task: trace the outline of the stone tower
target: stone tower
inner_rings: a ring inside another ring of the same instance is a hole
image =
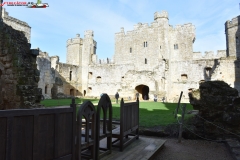
[[[80,65],[82,61],[82,49],[83,41],[80,37],[80,34],[77,34],[76,37],[71,39],[67,40],[67,53],[66,62],[67,64]]]
[[[91,30],[86,30],[84,34],[83,44],[82,59],[82,64],[81,62],[80,67],[82,67],[82,85],[83,93],[85,94],[88,89],[88,76],[89,72],[88,69],[89,64],[92,64],[94,58],[96,58],[97,57],[93,55],[96,55],[96,41],[94,41],[94,32]]]
[[[225,24],[226,41],[227,53],[227,57],[229,56],[238,57],[236,58],[240,57],[240,32],[239,30],[240,16],[234,18],[230,21],[228,20]]]
[[[84,34],[84,38],[80,38],[80,34],[77,34],[76,37],[71,39],[67,40],[67,64],[75,65],[80,67],[81,72],[77,73],[80,74],[82,74],[77,76],[80,77],[82,83],[81,84],[82,91],[81,91],[84,95],[87,91],[88,87],[87,88],[88,78],[88,67],[91,63],[96,62],[96,52],[97,44],[95,40],[94,42],[94,34],[92,30],[86,30]],[[71,74],[71,67],[69,71]]]

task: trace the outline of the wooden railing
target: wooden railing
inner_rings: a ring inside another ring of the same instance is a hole
[[[119,127],[113,130],[112,137],[117,139],[114,141],[113,142],[113,146],[118,147],[119,147],[121,152],[124,148],[135,140],[139,138],[139,101],[137,98],[137,102],[125,103],[124,102],[122,98],[121,102],[120,111],[120,120]]]
[[[51,159],[59,159],[61,158],[65,160],[75,159],[75,141],[76,111],[76,106],[71,104],[71,107],[32,109],[30,109],[0,110],[0,159],[19,160]]]

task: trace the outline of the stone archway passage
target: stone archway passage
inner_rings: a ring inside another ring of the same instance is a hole
[[[142,95],[142,99],[147,100],[149,99],[149,87],[146,85],[139,85],[135,87],[135,91],[136,90]]]

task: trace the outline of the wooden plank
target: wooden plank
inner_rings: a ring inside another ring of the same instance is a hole
[[[2,160],[6,159],[6,150],[7,134],[7,118],[0,118],[0,159]]]
[[[55,118],[54,114],[49,114],[45,115],[39,115],[38,120],[38,124],[37,122],[38,128],[38,143],[37,147],[38,149],[38,153],[39,159],[54,159],[54,122],[54,118]]]
[[[39,159],[38,150],[39,150],[38,146],[39,134],[38,136],[39,130],[38,119],[39,115],[37,114],[35,114],[34,117],[34,123],[33,121],[34,125],[33,138],[33,159],[37,160]]]
[[[155,153],[159,151],[163,146],[166,140],[162,140],[161,138],[153,137],[141,136],[140,135],[139,140],[135,141],[128,146],[122,151],[124,152],[118,152],[120,151],[116,148],[113,148],[112,153],[112,154],[105,157],[104,156],[102,160],[110,160],[108,159],[120,160],[125,159],[123,160],[141,159],[151,159],[153,158]]]
[[[58,157],[64,157],[66,155],[72,154],[72,136],[73,132],[72,119],[72,113],[60,113],[58,119],[58,127],[57,131],[58,135],[59,136],[57,141],[58,143],[58,145],[54,147],[56,147],[58,151]]]
[[[33,146],[32,147],[33,141],[33,116],[18,116],[13,118],[12,136],[11,147],[11,159],[14,160],[24,159],[25,160],[32,160]]]
[[[54,116],[54,158],[58,158],[58,146],[57,148],[58,144],[59,136],[58,128],[59,122],[58,124],[59,120],[58,122],[59,118],[59,113],[55,113]]]
[[[11,159],[12,145],[12,139],[13,125],[13,117],[7,117],[7,136],[6,151],[6,159],[8,159],[6,160]]]
[[[31,115],[29,116],[36,114],[49,114],[60,113],[73,112],[73,108],[67,107],[60,107],[58,108],[48,108],[32,109],[22,109],[6,110],[1,110],[0,113],[0,117],[7,117],[22,116],[26,116]]]

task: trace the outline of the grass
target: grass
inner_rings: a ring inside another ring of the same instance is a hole
[[[139,119],[139,123],[140,127],[151,127],[161,125],[161,126],[165,126],[169,124],[172,124],[177,122],[177,119],[174,118],[174,114],[173,113],[175,110],[177,106],[177,103],[172,103],[152,102],[140,102]],[[120,108],[119,104],[113,104],[113,117],[114,119],[118,119],[120,118],[119,111],[120,113]],[[187,105],[186,110],[191,110],[193,109],[192,105],[188,104]],[[185,120],[191,117],[191,115],[189,115],[185,114]],[[179,109],[178,116],[179,117],[181,117],[181,109]]]
[[[46,107],[62,106],[70,106],[72,100],[70,99],[47,99],[42,101],[41,100],[41,104],[45,106]],[[76,98],[75,101],[76,104],[80,104],[84,102],[89,100],[90,101],[93,103],[98,103],[99,99],[84,99]]]
[[[167,126],[165,125],[176,123],[177,121],[174,117],[173,111],[174,112],[177,106],[177,103],[172,103],[152,102],[140,102],[139,119],[139,123],[140,127],[150,127],[162,125],[160,126]],[[59,99],[53,100],[55,99],[51,99],[49,100],[45,100],[40,103],[46,106],[46,107],[59,106],[70,106],[71,102],[71,99]],[[113,108],[112,115],[114,120],[119,120],[120,118],[120,104],[114,104],[116,103],[113,104]],[[85,101],[89,100],[93,103],[98,103],[99,99],[76,99],[76,104],[80,104]],[[187,104],[186,110],[191,110],[193,109],[191,105]],[[187,119],[192,116],[186,114],[184,119]],[[181,109],[179,109],[179,112],[178,117],[181,117]],[[111,102],[116,102],[114,100]]]

